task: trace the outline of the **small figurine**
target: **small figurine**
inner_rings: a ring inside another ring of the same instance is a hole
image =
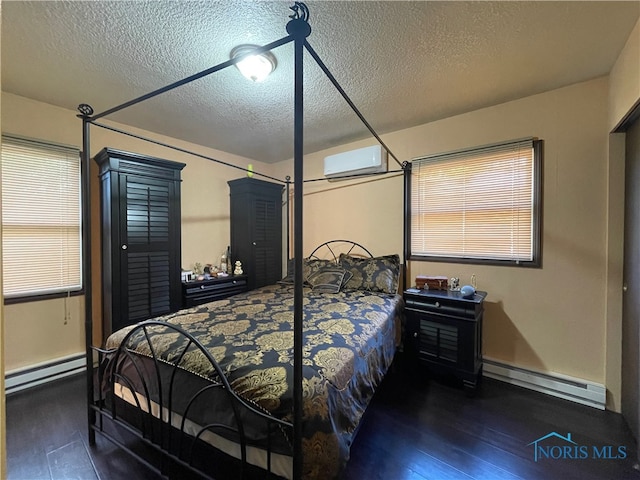
[[[242,266],[240,261],[236,261],[235,264],[234,275],[239,275],[243,274]]]
[[[206,279],[210,279],[211,277],[211,264],[205,264],[203,271],[205,280]]]

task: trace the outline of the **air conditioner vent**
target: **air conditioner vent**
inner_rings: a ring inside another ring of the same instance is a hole
[[[324,162],[324,173],[325,177],[331,180],[335,180],[347,176],[365,174],[383,173],[387,171],[387,152],[383,149],[381,145],[375,145],[370,147],[366,147],[325,157]]]

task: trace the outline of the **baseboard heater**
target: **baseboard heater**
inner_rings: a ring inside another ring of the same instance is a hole
[[[554,396],[599,409],[604,410],[606,405],[606,389],[604,385],[554,373],[545,373],[514,366],[485,357],[483,357],[483,376],[495,379]]]
[[[13,393],[85,371],[86,365],[86,358],[84,353],[63,357],[55,360],[23,368],[10,371],[5,374],[5,392],[7,395]]]

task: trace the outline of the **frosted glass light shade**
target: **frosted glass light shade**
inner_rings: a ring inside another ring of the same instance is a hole
[[[246,55],[243,59],[235,64],[244,77],[255,82],[262,82],[271,73],[275,70],[277,63],[275,57],[269,51],[254,55],[247,55],[251,51],[259,47],[257,45],[239,45],[232,50],[230,55],[232,59],[237,57]]]

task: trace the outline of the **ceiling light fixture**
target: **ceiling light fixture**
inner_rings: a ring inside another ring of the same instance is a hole
[[[246,44],[242,44],[233,48],[230,54],[230,58],[233,59],[242,56],[246,57],[235,64],[236,66],[245,77],[255,82],[261,82],[271,73],[275,70],[277,63],[275,56],[268,51],[253,55],[247,55],[252,51],[260,47],[256,45]]]

